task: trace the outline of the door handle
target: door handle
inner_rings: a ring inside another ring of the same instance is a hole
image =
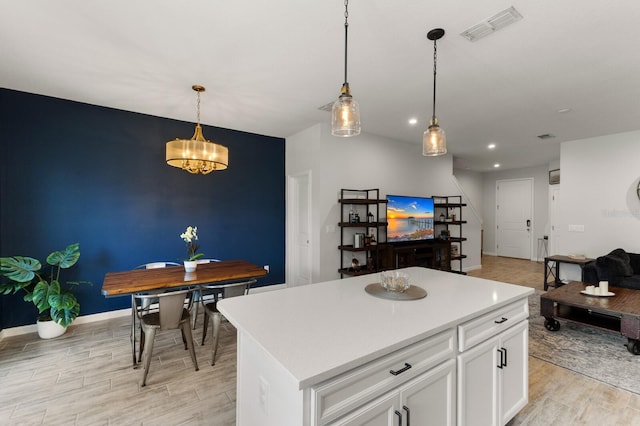
[[[532,220],[528,219],[526,221],[526,226],[529,227],[531,226],[531,221]]]
[[[406,425],[409,426],[410,426],[410,412],[409,408],[405,405],[403,405],[402,409],[406,411],[406,416],[407,420]]]
[[[395,410],[395,414],[398,418],[398,426],[402,426],[402,413],[397,410]]]

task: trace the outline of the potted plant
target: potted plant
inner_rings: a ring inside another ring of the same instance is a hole
[[[80,256],[79,243],[69,244],[63,251],[53,251],[45,260],[50,267],[48,271],[42,271],[43,267],[40,261],[34,258],[22,256],[0,257],[0,274],[10,280],[0,284],[0,294],[15,294],[21,291],[25,292],[24,300],[33,303],[39,311],[38,320],[38,332],[41,338],[57,337],[65,332],[68,325],[72,323],[79,314],[80,310],[80,304],[71,290],[72,286],[86,283],[91,284],[87,281],[72,281],[66,282],[66,288],[61,285],[59,281],[61,269],[67,269],[76,264]],[[54,328],[55,332],[47,333],[47,328]]]
[[[198,239],[197,231],[198,227],[188,226],[185,231],[180,236],[186,244],[187,248],[188,258],[184,260],[184,266],[186,272],[195,272],[197,265],[197,260],[203,257],[203,253],[196,253],[200,247],[196,242]]]

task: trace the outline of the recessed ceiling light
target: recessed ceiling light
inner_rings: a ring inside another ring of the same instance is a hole
[[[412,125],[416,125],[418,121],[416,118],[410,118],[408,121],[409,124]]]
[[[499,168],[500,166],[500,164],[498,163],[496,163],[492,166],[495,168]]]
[[[491,143],[487,145],[487,148],[490,150],[492,150],[496,148],[496,144],[495,143]]]
[[[571,111],[571,108],[563,108],[556,111],[559,113],[567,113]]]

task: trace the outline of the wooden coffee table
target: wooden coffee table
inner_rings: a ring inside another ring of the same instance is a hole
[[[560,325],[556,318],[560,318],[603,329],[618,332],[628,338],[627,349],[635,355],[640,355],[640,290],[615,287],[609,287],[609,291],[616,294],[610,297],[586,295],[581,293],[588,284],[574,281],[565,285],[546,292],[540,296],[540,313],[545,319],[545,327],[551,331],[559,331]]]

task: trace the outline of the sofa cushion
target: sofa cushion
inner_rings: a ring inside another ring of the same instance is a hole
[[[624,278],[619,282],[615,284],[611,284],[614,288],[617,287],[621,287],[633,289],[640,290],[640,275],[635,275],[631,277],[626,277]],[[614,290],[610,290],[614,292],[616,291]]]
[[[640,275],[640,254],[634,253],[627,253],[629,256],[630,260],[630,264],[633,271],[633,275]]]

